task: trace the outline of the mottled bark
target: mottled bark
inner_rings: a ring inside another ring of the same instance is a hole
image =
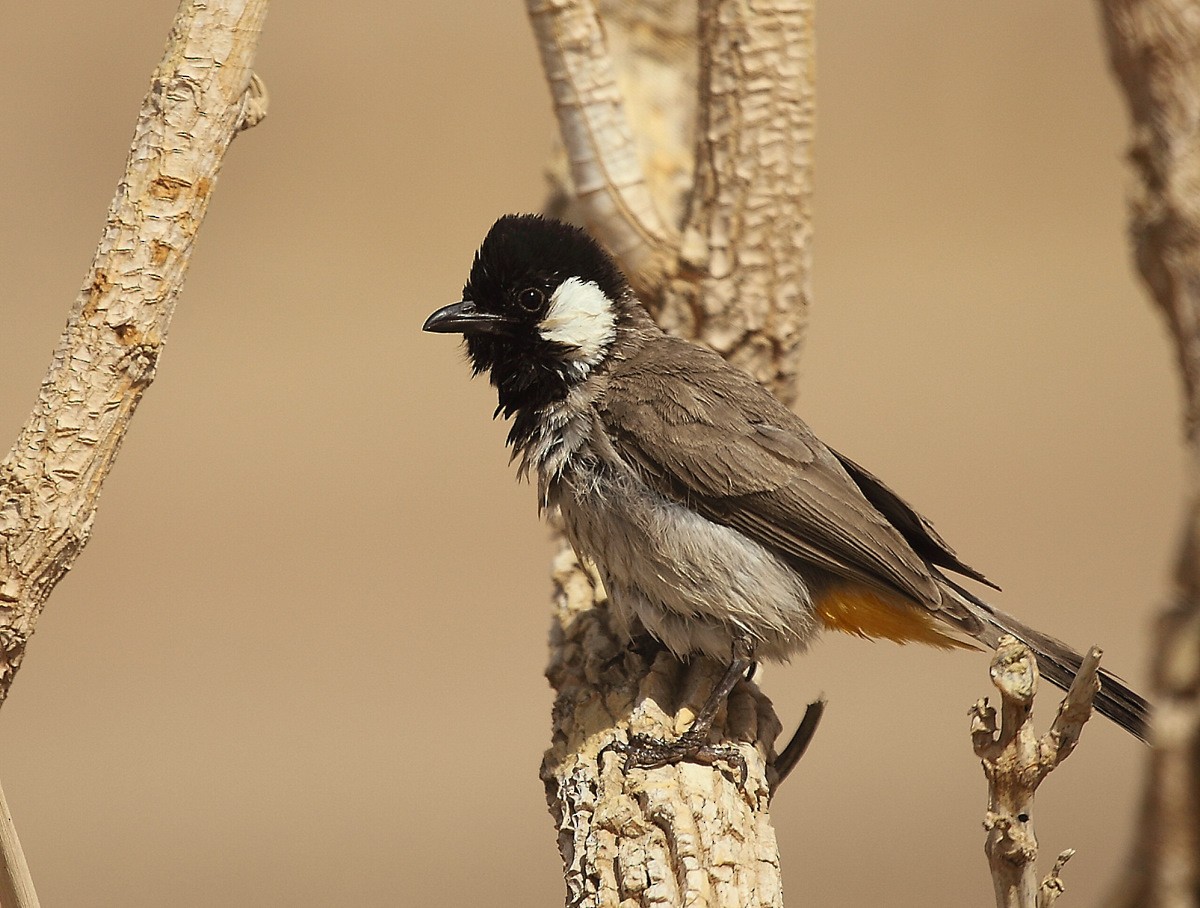
[[[1134,131],[1129,157],[1138,177],[1131,204],[1131,233],[1138,270],[1165,319],[1175,346],[1184,394],[1184,431],[1189,444],[1188,503],[1171,602],[1158,619],[1153,671],[1155,710],[1150,761],[1135,852],[1112,904],[1122,906],[1200,906],[1200,10],[1194,0],[1102,0],[1100,5],[1112,66],[1127,99]]]
[[[555,561],[555,610],[548,677],[556,691],[552,744],[545,757],[542,772],[563,858],[569,906],[673,906],[691,904],[753,907],[783,904],[778,851],[769,815],[768,762],[779,726],[769,702],[754,684],[742,682],[734,690],[717,728],[720,739],[738,742],[749,771],[744,786],[729,768],[688,763],[625,774],[619,753],[607,748],[634,732],[669,738],[685,730],[709,689],[719,680],[723,667],[702,658],[685,664],[661,650],[645,652],[616,637],[610,628],[603,590],[593,571],[581,567],[568,546]]]
[[[267,8],[266,0],[181,3],[166,49],[139,114],[125,173],[119,183],[93,263],[70,315],[28,421],[0,467],[0,702],[6,697],[46,598],[76,559],[89,537],[100,491],[140,399],[152,380],[196,238],[226,149],[238,130],[262,117],[261,99],[250,94],[251,64]]]
[[[814,127],[814,45],[812,4],[798,0],[783,0],[751,4],[707,1],[700,4],[701,77],[694,188],[682,233],[679,268],[667,287],[658,319],[672,331],[704,341],[789,401],[793,400],[800,344],[810,297],[812,144]]]
[[[152,381],[189,260],[225,152],[236,133],[257,124],[266,114],[266,92],[250,70],[267,10],[267,0],[185,0],[179,6],[166,47],[138,116],[124,175],[118,185],[91,268],[72,308],[30,417],[0,468],[0,704],[6,699],[43,606],[57,583],[71,567],[89,538],[102,484],[111,468],[137,404]],[[36,908],[38,900],[7,806],[0,791],[0,904],[8,908]]]
[[[810,2],[778,2],[757,7],[717,0],[656,0],[599,0],[604,28],[587,0],[528,0],[565,146],[565,161],[550,172],[557,188],[551,208],[586,224],[617,253],[639,292],[666,328],[713,346],[790,398],[808,297],[812,112],[812,7]],[[564,544],[554,567],[555,595],[548,676],[556,691],[553,737],[542,771],[564,861],[568,905],[637,906],[697,904],[750,908],[783,904],[778,852],[768,810],[774,743],[780,727],[769,702],[752,682],[740,682],[714,726],[713,738],[737,743],[749,773],[743,785],[727,767],[690,763],[625,774],[613,746],[634,732],[669,739],[685,729],[724,667],[700,658],[685,664],[654,648],[630,647],[611,631],[601,582]],[[705,46],[697,50],[697,20]]]
[[[660,216],[646,181],[603,29],[591,0],[527,0],[527,11],[533,27],[567,155],[573,198],[585,223],[618,256],[629,274],[645,285],[653,284],[663,269],[671,246],[671,235]]]

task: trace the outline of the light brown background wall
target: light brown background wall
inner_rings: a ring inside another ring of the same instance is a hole
[[[470,381],[452,340],[418,333],[427,312],[456,298],[475,244],[497,214],[538,208],[553,120],[518,0],[414,0],[333,4],[298,0],[274,4],[258,64],[273,94],[269,120],[237,141],[228,157],[163,360],[105,492],[92,543],[49,603],[0,724],[0,769],[45,906],[556,905],[561,899],[557,852],[537,773],[551,697],[542,677],[550,548],[530,491],[513,483],[487,385]],[[1004,606],[1080,645],[1103,643],[1109,666],[1144,685],[1148,610],[1163,599],[1181,485],[1174,372],[1158,321],[1129,273],[1124,230],[1126,120],[1101,54],[1095,10],[1085,1],[822,3],[820,7],[815,304],[803,367],[801,410],[818,431],[915,500],[968,560],[1005,585]],[[790,724],[818,691],[831,699],[822,733],[775,807],[790,904],[924,906],[990,903],[980,828],[985,788],[966,736],[966,707],[987,690],[986,660],[837,638],[763,681]],[[21,424],[93,249],[174,4],[160,0],[49,0],[0,6],[0,449]],[[1040,837],[1048,856],[1074,845],[1071,905],[1094,905],[1124,855],[1144,750],[1099,722],[1038,799]]]

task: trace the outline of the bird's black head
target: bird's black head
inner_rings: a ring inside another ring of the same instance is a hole
[[[425,322],[424,331],[464,334],[474,372],[488,371],[499,396],[498,414],[529,413],[566,395],[573,383],[584,380],[606,355],[615,337],[622,306],[629,293],[628,283],[610,256],[583,229],[536,215],[506,215],[494,224],[477,252],[460,301],[435,312]]]

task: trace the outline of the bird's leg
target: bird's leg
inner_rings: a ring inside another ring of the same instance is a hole
[[[738,769],[740,779],[744,782],[746,775],[745,761],[735,746],[726,744],[709,744],[707,739],[715,718],[734,687],[744,676],[753,663],[753,645],[748,635],[735,640],[731,661],[721,679],[713,688],[688,729],[675,740],[670,742],[644,735],[631,735],[627,744],[620,748],[626,756],[625,768],[653,768],[688,761],[710,764],[723,760]]]

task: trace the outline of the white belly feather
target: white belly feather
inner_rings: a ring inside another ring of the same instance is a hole
[[[596,562],[604,579],[615,617],[628,633],[636,619],[678,656],[698,651],[723,662],[730,658],[734,636],[750,634],[760,658],[783,659],[804,648],[817,630],[808,589],[801,578],[769,551],[734,530],[714,523],[687,508],[664,499],[632,476],[573,484],[569,479],[558,500],[570,540],[578,552]]]

